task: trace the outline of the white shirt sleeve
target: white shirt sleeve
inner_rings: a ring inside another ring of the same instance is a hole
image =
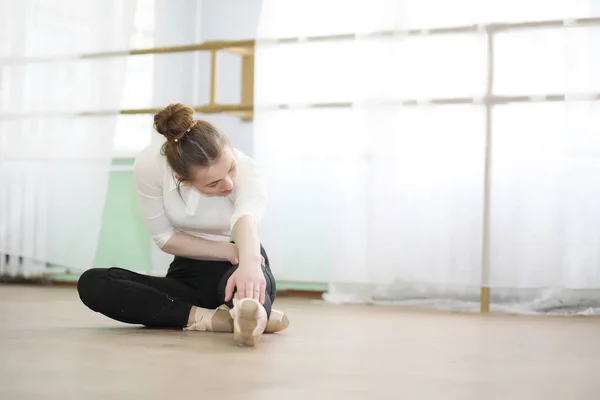
[[[236,187],[233,194],[234,202],[234,211],[231,220],[230,227],[232,231],[236,222],[242,217],[248,215],[252,216],[257,226],[260,224],[266,207],[267,195],[266,186],[261,176],[257,164],[249,157],[238,151],[237,153],[238,167],[238,173],[236,181]]]
[[[175,230],[165,214],[163,199],[163,168],[157,155],[153,145],[140,152],[134,163],[134,180],[141,209],[142,216],[145,220],[150,235],[159,248],[163,248],[169,239],[175,234]]]

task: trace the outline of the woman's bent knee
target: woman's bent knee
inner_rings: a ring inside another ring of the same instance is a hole
[[[89,308],[96,311],[100,300],[100,294],[102,293],[103,281],[108,278],[106,277],[107,269],[103,268],[94,268],[86,271],[79,277],[77,284],[77,288],[79,296],[82,302]]]

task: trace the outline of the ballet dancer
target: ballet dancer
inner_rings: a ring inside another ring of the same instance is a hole
[[[264,332],[279,332],[290,324],[285,314],[272,308],[276,291],[276,283],[271,271],[268,257],[259,239],[258,227],[265,209],[266,191],[258,169],[253,160],[232,146],[227,137],[206,121],[194,119],[194,109],[181,104],[171,104],[154,116],[154,129],[165,137],[166,141],[148,146],[137,157],[134,164],[134,178],[142,213],[151,236],[158,248],[174,257],[165,277],[150,276],[119,268],[94,268],[83,273],[78,281],[78,292],[81,300],[90,309],[121,322],[155,327],[202,331],[233,332],[233,338],[239,345],[256,346]]]

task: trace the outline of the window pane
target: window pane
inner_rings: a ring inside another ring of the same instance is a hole
[[[137,0],[137,4],[134,21],[135,27],[134,35],[132,35],[130,43],[131,47],[137,49],[151,47],[154,45],[155,6],[155,0]]]
[[[600,91],[600,76],[597,72],[600,67],[600,54],[597,50],[600,46],[600,28],[577,27],[568,29],[551,29],[505,32],[497,35],[494,50],[494,93],[502,95],[532,95],[562,93],[592,93]]]
[[[597,252],[581,252],[582,248],[593,249],[598,247],[598,189],[600,182],[600,142],[597,131],[600,126],[599,106],[590,102],[548,103],[503,105],[494,109],[493,118],[492,213],[491,249],[492,267],[491,285],[506,287],[532,287],[549,286],[585,270],[590,262],[597,262]],[[527,269],[531,274],[515,274],[514,270]]]
[[[153,115],[122,115],[118,118],[114,141],[114,147],[117,155],[131,155],[140,151],[151,143],[153,135],[159,135],[153,129]]]
[[[262,89],[256,91],[255,101],[260,104],[302,103],[336,101],[350,101],[352,93],[352,81],[355,77],[354,72],[357,67],[356,63],[367,62],[357,58],[358,42],[323,42],[272,46],[259,48],[255,57],[255,87]]]
[[[485,43],[483,36],[466,34],[458,35],[411,37],[400,39],[362,40],[346,42],[328,42],[262,46],[257,50],[256,65],[257,94],[256,99],[257,104],[273,104],[329,102],[342,102],[393,99],[418,99],[436,97],[454,97],[483,95],[485,87],[486,64]]]
[[[595,0],[487,0],[483,0],[482,2],[487,22],[521,22],[566,19],[596,17],[600,15],[600,4]]]
[[[126,79],[124,83],[122,108],[127,109],[148,107],[151,104],[153,95],[154,69],[154,55],[138,55],[132,56],[126,58]]]
[[[600,15],[600,3],[596,0],[427,0],[330,0],[326,1],[314,0],[263,0],[258,37],[264,38],[283,37],[300,37],[400,29],[427,29],[444,27],[470,25],[478,23],[517,22],[596,17]]]
[[[333,35],[341,33],[368,32],[393,29],[397,23],[401,3],[395,0],[358,0],[330,0],[326,1],[316,0],[263,0],[258,33],[258,38],[276,38]]]
[[[402,278],[431,281],[432,275],[423,271],[451,269],[453,283],[472,283],[473,271],[480,268],[480,244],[483,171],[484,108],[480,105],[426,107],[322,109],[264,112],[258,111],[255,120],[255,152],[270,187],[278,187],[271,202],[277,206],[271,214],[268,240],[286,256],[278,263],[296,274],[291,278],[311,280],[318,276],[313,269],[303,269],[301,265],[314,265],[315,252],[332,267],[333,278],[358,279],[373,281],[388,281],[399,276],[396,272],[400,268]],[[376,275],[368,275],[368,265],[374,262],[384,265]],[[316,240],[306,241],[301,239],[309,230]],[[430,228],[444,226],[433,239]],[[421,269],[401,269],[405,266],[423,265]],[[312,210],[309,214],[288,212],[296,210]],[[374,254],[378,259],[365,261],[365,256]],[[323,247],[333,236],[336,244]],[[310,230],[315,223],[320,227],[315,233]],[[386,228],[372,230],[373,225]]]
[[[473,25],[482,21],[485,0],[455,0],[451,1],[443,0],[405,0],[401,2],[402,6],[397,18],[402,22],[398,23],[398,28],[403,29],[427,29],[445,27]]]
[[[561,182],[563,178],[562,160],[564,133],[564,103],[539,103],[535,104],[518,104],[496,107],[493,114],[493,148],[491,218],[493,222],[491,234],[492,242],[491,256],[492,260],[492,271],[491,282],[495,285],[520,286],[535,283],[539,278],[553,282],[555,278],[550,272],[559,272],[554,266],[562,261],[560,226]],[[526,282],[514,282],[514,268],[525,261],[538,276],[521,277]],[[548,267],[548,272],[540,274],[536,267]]]
[[[383,115],[373,115],[374,131],[385,131],[386,124],[377,121],[386,121],[393,133],[377,147],[378,155],[375,159],[374,178],[366,192],[379,194],[383,187],[385,195],[374,197],[370,218],[370,225],[383,228],[371,231],[367,241],[380,248],[372,252],[380,257],[375,261],[385,266],[388,272],[387,281],[400,278],[407,281],[440,283],[436,279],[444,279],[456,284],[477,284],[481,260],[482,207],[485,137],[485,110],[483,106],[469,105],[450,105],[452,106],[407,107],[391,113],[391,121]]]
[[[360,113],[351,108],[325,110],[321,109],[291,110],[269,112],[257,111],[254,123],[254,155],[260,164],[267,187],[274,188],[269,195],[273,207],[261,226],[261,237],[267,246],[273,249],[273,254],[269,254],[273,264],[283,266],[282,274],[286,279],[315,280],[329,281],[330,269],[314,267],[318,265],[330,265],[340,258],[337,246],[331,246],[331,238],[340,238],[340,231],[349,224],[341,218],[344,214],[341,210],[347,203],[344,199],[354,202],[364,198],[365,154],[366,145],[371,139],[365,132]],[[356,226],[360,216],[353,215],[352,226]],[[311,232],[311,240],[305,240],[307,232]]]
[[[69,113],[102,110],[113,110],[118,107],[123,95],[123,84],[126,80],[125,69],[127,57],[118,58],[103,58],[10,65],[4,66],[0,71],[0,84],[6,103],[2,104],[2,111],[8,113],[33,113],[37,114],[48,113]]]
[[[588,102],[582,100],[577,102],[567,102],[565,108],[566,115],[565,122],[568,132],[566,139],[567,151],[570,156],[575,156],[587,158],[592,157],[596,158],[600,157],[600,102],[596,101]]]
[[[565,30],[566,72],[566,93],[600,93],[600,50],[600,27],[588,28],[581,27]]]
[[[292,164],[296,163],[303,164],[321,159],[329,161],[333,160],[354,159],[364,157],[365,145],[370,138],[361,126],[361,114],[349,106],[348,108],[324,109],[285,110],[269,112],[257,111],[255,116],[254,127],[254,148],[256,159],[271,160],[269,167],[277,168],[278,163]]]
[[[600,16],[600,3],[596,0],[464,0],[455,1],[438,0],[404,0],[401,15],[402,25],[411,28],[429,28],[468,25],[482,23],[491,23],[506,22],[510,23],[595,17]]]
[[[563,93],[565,86],[565,35],[563,29],[546,29],[542,30],[534,30],[507,32],[498,34],[495,39],[494,56],[494,93],[502,95],[534,95],[556,93]]]
[[[128,48],[127,36],[129,32],[122,30],[128,26],[126,22],[128,17],[134,9],[135,2],[110,0],[93,1],[37,0],[29,0],[26,13],[17,12],[20,7],[11,11],[10,2],[6,8],[2,3],[2,12],[7,12],[10,17],[5,21],[11,28],[2,33],[8,34],[5,41],[19,43],[19,33],[25,26],[27,34],[22,36],[25,40],[24,46],[13,46],[6,49],[14,55],[29,57],[37,57],[94,53],[106,51],[122,51]],[[25,53],[14,53],[18,48]]]
[[[361,71],[366,78],[361,80],[365,86],[361,89],[366,93],[365,98],[374,98],[382,95],[388,98],[419,99],[430,98],[476,96],[483,95],[485,91],[486,73],[486,42],[483,35],[473,34],[409,37],[403,40],[391,41],[381,41],[378,48],[373,48],[374,58],[370,64],[366,64],[367,70]]]

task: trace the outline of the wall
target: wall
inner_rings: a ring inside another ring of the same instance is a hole
[[[129,172],[112,172],[110,177],[108,193],[104,211],[102,224],[94,266],[111,266],[116,265],[141,272],[148,272],[150,268],[150,248],[151,242],[142,218],[133,183],[133,174]],[[115,161],[114,165],[131,165],[131,160],[125,161]]]

